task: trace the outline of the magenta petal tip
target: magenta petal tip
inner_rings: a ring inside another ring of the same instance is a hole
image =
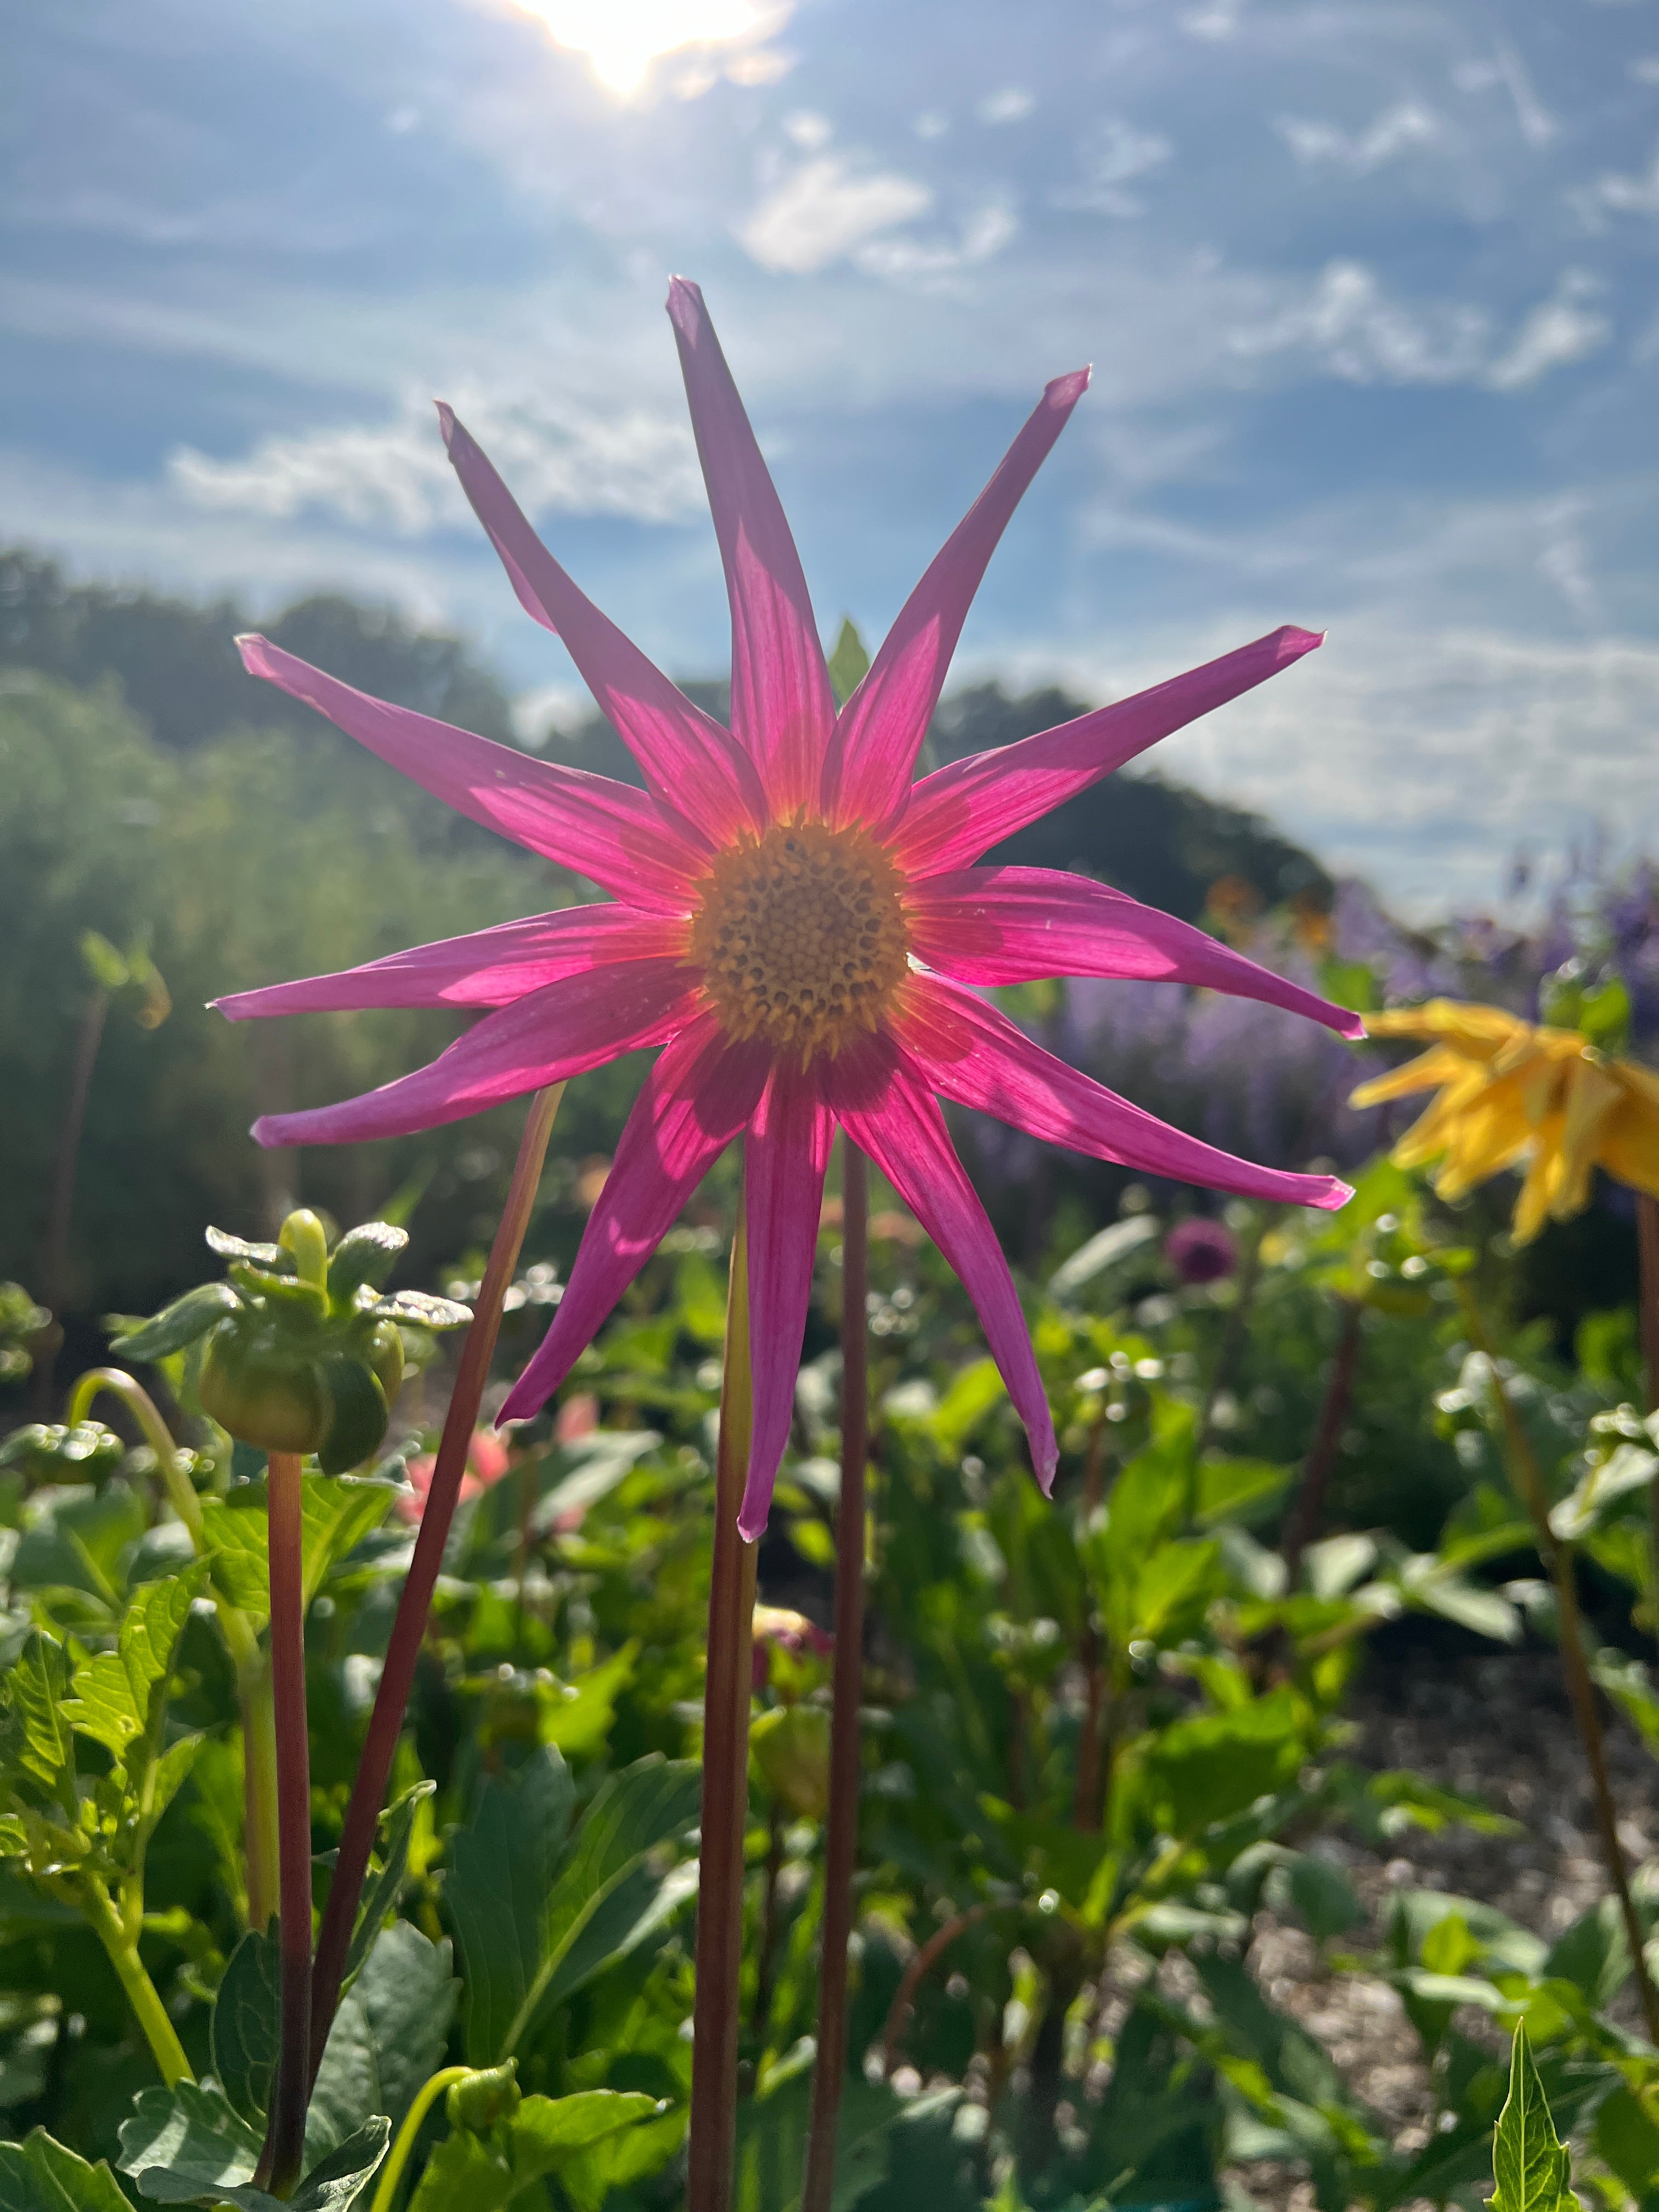
[[[1092,374],[1092,364],[1087,364],[1079,370],[1068,373],[1049,381],[1044,389],[1044,399],[1051,404],[1069,406],[1075,404],[1090,385]]]

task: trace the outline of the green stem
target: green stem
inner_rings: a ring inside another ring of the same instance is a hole
[[[1459,1281],[1458,1292],[1471,1343],[1486,1358],[1492,1395],[1504,1435],[1506,1464],[1514,1489],[1533,1522],[1535,1542],[1555,1595],[1560,1657],[1590,1776],[1595,1819],[1605,1867],[1618,1900],[1650,2043],[1659,2044],[1659,1999],[1646,1963],[1643,1931],[1629,1883],[1606,1755],[1601,1718],[1586,1658],[1571,1557],[1551,1528],[1549,1492],[1538,1459],[1498,1368],[1497,1353],[1468,1282]]]
[[[443,2069],[428,2078],[416,2095],[402,2124],[380,2174],[369,2212],[392,2212],[398,2186],[424,2122],[436,2100],[457,2082],[471,2078],[476,2069],[460,2064]]]
[[[236,1674],[244,1738],[245,1844],[247,1861],[248,1917],[252,1927],[264,1929],[276,1909],[276,1813],[275,1732],[269,1667],[248,1616],[216,1589],[209,1589]],[[155,1401],[132,1376],[117,1368],[89,1370],[78,1379],[65,1409],[65,1425],[72,1427],[85,1419],[98,1395],[106,1393],[118,1397],[131,1413],[155,1455],[170,1504],[186,1530],[198,1557],[207,1555],[205,1524],[199,1498],[181,1462],[178,1448]]]
[[[830,2212],[834,2193],[839,2111],[846,2060],[848,1964],[858,1834],[866,1522],[865,1480],[868,1449],[867,1281],[868,1177],[865,1155],[842,1136],[843,1253],[842,1468],[836,1522],[836,1618],[830,1796],[826,1832],[818,2028],[801,2212]]]
[[[309,1760],[305,1684],[301,1458],[293,1453],[268,1453],[268,1507],[272,1682],[276,1718],[276,1768],[279,1856],[280,2020],[279,2051],[267,2134],[256,2181],[276,2196],[287,2196],[300,2175],[311,2081],[312,1862]]]
[[[171,2088],[181,2081],[193,2081],[195,2077],[167,2012],[139,1954],[136,1932],[127,1927],[101,1882],[89,1878],[81,1893],[81,1905],[103,1946],[146,2037],[167,2087]]]
[[[728,2212],[734,2175],[734,2146],[753,1620],[757,1546],[743,1541],[737,1526],[749,1458],[752,1409],[745,1239],[741,1217],[732,1246],[717,1463],[714,1549],[708,1618],[687,2203],[697,2212]]]

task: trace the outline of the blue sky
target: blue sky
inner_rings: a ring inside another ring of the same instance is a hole
[[[1092,360],[1097,380],[1006,539],[963,639],[958,675],[1063,680],[1092,700],[1133,688],[1285,620],[1331,631],[1319,655],[1158,750],[1168,770],[1253,805],[1415,911],[1497,901],[1511,853],[1551,854],[1594,828],[1659,845],[1659,0],[76,0],[14,16],[0,204],[0,534],[62,554],[76,570],[276,604],[304,587],[340,586],[464,626],[516,688],[566,710],[574,678],[559,648],[520,615],[443,464],[429,401],[453,401],[580,581],[674,673],[714,673],[725,656],[724,599],[660,302],[672,269],[701,280],[791,513],[826,632],[844,611],[878,634],[1050,375]]]

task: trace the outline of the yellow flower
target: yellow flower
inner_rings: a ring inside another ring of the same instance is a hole
[[[1534,1238],[1548,1219],[1566,1220],[1587,1205],[1595,1167],[1638,1190],[1659,1196],[1659,1076],[1628,1060],[1607,1057],[1575,1031],[1531,1024],[1497,1007],[1442,999],[1411,1009],[1366,1016],[1366,1033],[1374,1037],[1404,1036],[1428,1040],[1429,1048],[1401,1067],[1358,1087],[1350,1103],[1362,1108],[1431,1089],[1438,1094],[1394,1150],[1395,1164],[1410,1168],[1443,1157],[1434,1186],[1440,1196],[1455,1200],[1492,1176],[1525,1161],[1527,1169],[1511,1225],[1518,1243]]]

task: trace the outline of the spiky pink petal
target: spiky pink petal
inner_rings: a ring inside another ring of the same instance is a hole
[[[500,1006],[568,976],[624,961],[674,957],[684,948],[684,923],[622,903],[578,905],[395,953],[351,969],[236,993],[211,1003],[230,1020],[320,1010]]]
[[[730,1044],[716,1016],[707,1013],[690,1023],[669,1042],[647,1076],[627,1122],[598,1204],[587,1224],[552,1327],[503,1405],[499,1421],[527,1419],[538,1412],[565,1376],[681,1211],[715,1158],[744,1127],[754,1112],[766,1080],[769,1056],[759,1044]]]
[[[1011,866],[968,869],[925,879],[907,897],[913,951],[921,962],[956,981],[976,986],[1002,986],[1054,976],[1088,976],[1170,981],[1206,988],[1276,1006],[1310,1018],[1352,1039],[1364,1036],[1362,1018],[1245,957],[1202,931],[1090,878],[1057,871]]]
[[[757,1540],[765,1526],[778,1467],[788,1438],[813,1273],[824,1177],[835,1129],[817,1079],[789,1059],[776,1063],[745,1139],[745,1202],[753,1403],[750,1459],[738,1525],[745,1541]]]
[[[440,402],[438,414],[447,450],[476,514],[495,546],[521,605],[532,617],[562,640],[589,690],[639,763],[653,796],[672,812],[684,817],[716,846],[727,842],[742,829],[763,826],[766,809],[753,763],[725,728],[696,707],[583,594],[541,542],[490,463],[447,405]]]
[[[682,963],[672,958],[635,961],[592,969],[533,991],[482,1018],[428,1066],[356,1098],[323,1108],[264,1117],[252,1128],[256,1140],[268,1147],[345,1142],[403,1135],[463,1118],[502,1101],[592,1069],[629,1051],[659,1043],[693,1016],[698,1002],[698,987]]]
[[[669,822],[649,795],[609,779],[536,759],[423,714],[371,698],[253,635],[236,640],[247,670],[311,706],[360,743],[462,815],[653,911],[684,913],[690,901],[690,884],[705,865],[706,856]]]
[[[989,848],[1104,777],[1161,738],[1277,673],[1322,642],[1319,635],[1288,627],[1143,692],[1030,738],[953,763],[920,781],[891,842],[896,860],[913,877],[966,867]]]
[[[1051,1487],[1058,1457],[1052,1419],[1026,1324],[1001,1246],[957,1156],[926,1073],[884,1035],[843,1053],[830,1063],[824,1081],[826,1100],[849,1138],[864,1150],[897,1192],[961,1280],[979,1316],[988,1346],[1028,1434],[1036,1475],[1045,1492]]]
[[[773,813],[781,818],[811,804],[817,793],[821,763],[836,720],[833,694],[800,562],[786,519],[697,286],[675,276],[667,296],[702,470],[725,570],[732,625],[731,729],[755,761]]]
[[[837,823],[879,824],[896,812],[908,799],[915,761],[933,717],[969,608],[1007,523],[1090,381],[1086,368],[1051,381],[995,473],[908,599],[865,678],[842,709],[824,764],[821,791],[827,813]]]
[[[969,991],[940,977],[916,975],[910,980],[893,1018],[894,1032],[933,1089],[950,1100],[986,1112],[1036,1138],[1145,1172],[1250,1196],[1334,1210],[1346,1203],[1352,1191],[1334,1177],[1299,1175],[1269,1170],[1234,1157],[1171,1127],[1038,1047],[1004,1016]]]

